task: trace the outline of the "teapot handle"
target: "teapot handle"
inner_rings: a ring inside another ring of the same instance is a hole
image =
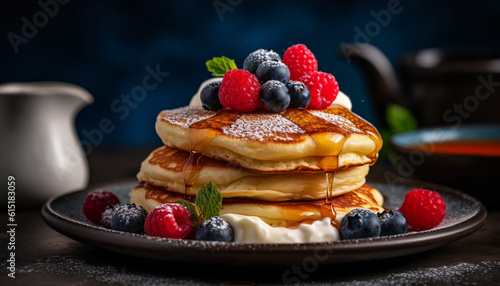
[[[365,75],[376,109],[377,117],[379,124],[385,127],[387,125],[385,118],[386,109],[389,104],[394,103],[408,107],[408,103],[402,95],[394,69],[387,57],[377,48],[369,44],[361,43],[352,43],[350,44],[342,44],[340,47],[340,53],[348,62],[353,61],[360,66]]]

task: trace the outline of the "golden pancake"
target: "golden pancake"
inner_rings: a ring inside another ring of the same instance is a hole
[[[163,146],[153,151],[142,163],[140,171],[137,176],[140,183],[146,183],[166,188],[172,191],[184,194],[195,195],[202,186],[212,181],[218,188],[225,199],[235,197],[257,199],[268,201],[313,200],[322,199],[326,197],[327,182],[325,173],[296,172],[276,173],[267,174],[255,172],[220,161],[201,156],[192,157],[192,165],[186,165],[190,157],[188,152]],[[356,189],[363,185],[369,169],[369,165],[365,165],[341,170],[335,173],[333,197]],[[189,174],[193,178],[188,187],[185,186],[186,178]]]
[[[260,218],[265,222],[272,226],[292,227],[302,223],[309,223],[324,218],[324,212],[325,200],[284,202],[269,202],[257,200],[228,198],[223,200],[221,215],[230,213],[251,216],[256,216]],[[383,198],[379,191],[366,184],[361,187],[353,191],[333,198],[332,203],[338,218],[343,217],[346,213],[355,208],[365,208],[377,212],[382,211]],[[149,212],[160,204],[176,202],[185,198],[183,195],[175,192],[171,192],[159,187],[146,184],[135,187],[130,194],[131,198],[130,202],[141,205]]]
[[[209,111],[196,107],[186,107],[163,111],[157,116],[156,131],[166,146],[194,152],[205,156],[232,163],[248,169],[265,172],[307,171],[320,172],[329,172],[367,164],[374,164],[382,144],[381,136],[372,125],[340,105],[333,105],[329,108],[322,110],[288,109],[278,114],[265,111],[257,111],[249,113],[239,113],[232,110],[222,109],[217,112]]]

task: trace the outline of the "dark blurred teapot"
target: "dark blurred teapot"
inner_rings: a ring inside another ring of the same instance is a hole
[[[410,109],[416,117],[420,126],[453,125],[458,126],[464,123],[500,123],[500,53],[466,52],[454,52],[437,49],[428,49],[406,54],[399,58],[398,64],[399,82],[391,64],[381,51],[375,47],[368,44],[357,43],[343,45],[342,52],[348,61],[352,60],[360,65],[368,80],[368,86],[373,96],[378,118],[381,125],[385,125],[385,112],[388,104],[395,103]]]

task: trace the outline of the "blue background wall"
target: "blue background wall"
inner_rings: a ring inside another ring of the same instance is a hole
[[[355,112],[371,121],[375,121],[371,100],[359,69],[338,56],[337,51],[342,42],[354,42],[357,27],[364,30],[367,23],[375,20],[371,12],[386,9],[389,1],[277,1],[272,2],[241,0],[199,1],[70,1],[66,4],[59,4],[57,13],[50,17],[26,43],[19,44],[17,54],[8,37],[10,32],[22,36],[23,16],[33,22],[33,15],[43,10],[38,1],[3,1],[0,5],[0,82],[55,80],[72,82],[88,89],[95,98],[95,102],[81,111],[77,118],[77,129],[82,137],[83,131],[98,128],[101,119],[110,118],[116,126],[114,131],[104,136],[102,146],[152,146],[161,144],[154,131],[155,116],[160,110],[187,105],[201,82],[211,76],[205,69],[205,61],[214,56],[224,55],[235,59],[240,68],[247,54],[259,48],[272,49],[279,52],[296,43],[304,43],[315,53],[321,70],[334,74],[342,90],[352,98]],[[394,62],[401,53],[423,48],[436,47],[482,47],[499,48],[500,1],[400,1],[401,12],[392,16],[389,24],[375,36],[370,38],[370,43],[378,47]],[[134,87],[141,84],[148,66],[154,69],[158,65],[161,72],[168,72],[169,76],[132,109],[127,117],[110,106],[124,94],[130,94]],[[41,0],[42,3],[57,3],[52,0]],[[220,10],[215,9],[214,2]]]

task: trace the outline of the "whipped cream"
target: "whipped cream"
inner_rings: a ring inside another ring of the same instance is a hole
[[[300,243],[323,242],[328,242],[340,240],[339,231],[331,225],[331,219],[326,217],[319,221],[316,221],[311,224],[300,224],[297,228],[271,227],[261,219],[255,216],[249,216],[234,214],[224,214],[220,216],[229,223],[233,229],[234,233],[234,242],[245,243]]]
[[[198,90],[195,95],[191,98],[191,100],[189,104],[190,107],[202,107],[202,104],[200,96],[202,89],[207,85],[214,82],[222,80],[222,77],[215,77],[206,80],[203,82],[201,84]]]
[[[332,103],[332,105],[335,104],[341,105],[345,107],[350,111],[352,111],[352,103],[349,97],[341,91],[339,90],[338,94],[336,98]]]
[[[192,98],[189,105],[191,107],[202,107],[202,103],[200,97],[201,92],[204,87],[210,83],[222,80],[222,77],[215,77],[204,81],[200,86],[197,92]],[[349,97],[341,91],[339,91],[339,92],[336,99],[332,102],[332,105],[335,104],[341,105],[347,108],[351,111],[352,109],[352,103]]]

